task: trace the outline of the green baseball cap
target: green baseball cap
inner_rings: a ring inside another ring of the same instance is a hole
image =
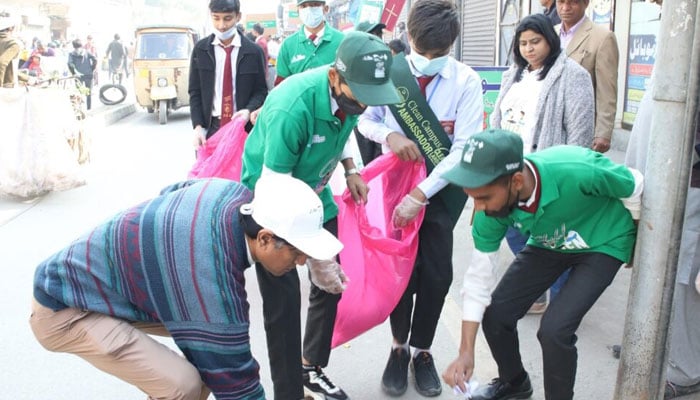
[[[383,29],[386,28],[386,25],[380,22],[376,22],[376,23],[368,21],[363,21],[358,24],[355,28],[356,31],[367,32],[365,33],[370,33],[379,28]]]
[[[335,62],[333,66],[336,70],[345,80],[349,86],[353,95],[359,102],[371,106],[375,106],[399,103],[402,99],[390,78],[390,74],[393,58],[389,49],[382,40],[373,35],[357,31],[351,31],[346,34],[337,51]]]
[[[326,1],[324,0],[297,0],[297,5],[300,5],[306,3],[314,2],[319,3],[324,3],[325,5]]]
[[[466,141],[460,162],[450,170],[441,176],[442,178],[455,185],[466,188],[477,188],[485,186],[500,177],[523,169],[523,143],[521,137],[513,132],[497,129],[491,129],[473,135]]]

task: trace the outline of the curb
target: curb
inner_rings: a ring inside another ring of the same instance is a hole
[[[107,126],[112,124],[127,116],[136,112],[136,107],[135,103],[122,103],[122,104],[111,106],[105,106],[108,108],[103,108],[93,113],[88,113],[88,119],[94,123],[103,126]]]

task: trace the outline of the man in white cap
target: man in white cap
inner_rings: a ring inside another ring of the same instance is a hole
[[[309,256],[321,259],[331,258],[341,250],[342,244],[323,227],[323,204],[315,192],[304,182],[286,175],[275,175],[259,179],[254,194],[240,183],[217,179],[188,181],[168,188],[160,196],[124,211],[80,238],[39,265],[35,273],[33,308],[30,323],[37,340],[48,350],[76,354],[100,369],[136,386],[151,398],[205,400],[211,391],[218,399],[266,399],[258,374],[259,367],[250,350],[248,305],[243,270],[258,262],[273,276],[283,275],[306,261]],[[147,334],[170,335],[185,357],[180,356]]]
[[[356,201],[366,201],[367,187],[360,177],[352,159],[352,151],[346,145],[359,116],[369,105],[393,104],[400,101],[399,93],[391,81],[392,56],[387,46],[378,38],[363,32],[351,32],[346,35],[338,49],[334,64],[294,75],[270,92],[244,147],[241,183],[252,188],[257,180],[267,174],[289,174],[306,182],[321,198],[325,207],[324,219],[326,229],[337,234],[337,207],[327,184],[339,161],[344,166],[347,185]],[[272,378],[276,400],[301,399],[305,390],[316,399],[346,400],[348,396],[321,371],[328,364],[338,300],[344,288],[344,274],[335,260],[313,259],[308,264],[312,283],[303,349],[301,343],[300,309],[301,305],[299,277],[296,270],[277,278],[258,265],[256,269],[261,292]]]

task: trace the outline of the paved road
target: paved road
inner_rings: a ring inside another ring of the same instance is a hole
[[[1,399],[43,399],[68,400],[81,399],[120,400],[145,398],[142,393],[117,379],[95,370],[82,360],[72,355],[48,353],[36,343],[27,323],[33,272],[39,262],[80,234],[119,210],[153,196],[165,185],[185,177],[193,159],[190,143],[191,133],[187,109],[173,113],[167,125],[159,125],[153,117],[142,110],[111,126],[94,128],[92,162],[87,169],[89,184],[70,191],[50,194],[32,202],[22,203],[0,200],[0,260],[4,273],[0,285],[1,301],[0,340],[0,376],[3,381]],[[631,272],[624,269],[584,321],[579,331],[579,364],[576,399],[612,399],[618,361],[611,357],[607,346],[620,342]],[[388,399],[381,391],[379,382],[389,351],[391,338],[387,322],[334,351],[326,372],[356,400]],[[455,230],[455,279],[438,328],[433,350],[440,372],[456,354],[460,325],[459,286],[472,249],[467,219],[472,213],[468,209]],[[250,269],[247,274],[252,319],[251,336],[253,351],[260,362],[263,385],[271,394],[259,295],[254,272]],[[535,335],[539,316],[526,316],[520,325],[522,354],[535,386],[534,399],[542,399],[541,358]],[[477,350],[476,378],[484,384],[496,375],[496,369],[481,335]],[[402,399],[422,399],[411,386]],[[502,248],[500,261],[503,268],[512,257]],[[450,389],[445,386],[440,398],[455,399]],[[302,280],[307,291],[306,278]]]

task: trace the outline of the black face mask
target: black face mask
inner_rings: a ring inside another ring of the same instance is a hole
[[[512,211],[516,208],[520,194],[519,190],[511,203],[511,188],[512,176],[510,181],[509,179],[508,192],[508,197],[504,206],[499,209],[495,211],[485,211],[485,214],[490,217],[505,218],[509,216]]]
[[[357,101],[352,100],[348,97],[341,90],[339,96],[335,92],[335,87],[332,90],[332,95],[336,102],[339,108],[347,115],[357,115],[361,114],[365,111],[366,107],[361,105]]]

